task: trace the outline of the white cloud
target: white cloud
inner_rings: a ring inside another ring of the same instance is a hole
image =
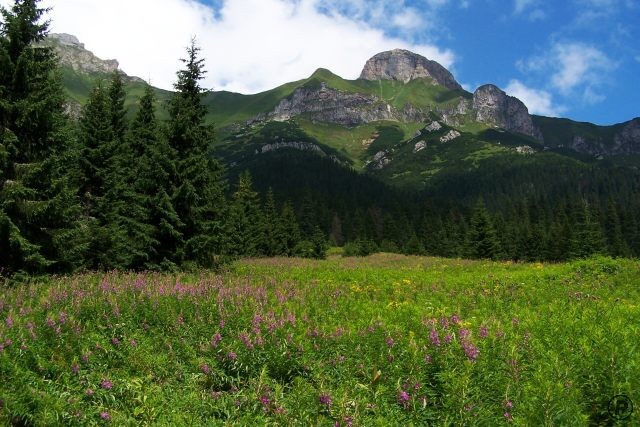
[[[574,99],[581,99],[584,104],[592,105],[603,101],[606,97],[598,91],[611,82],[611,72],[618,67],[618,63],[609,58],[605,53],[592,45],[576,42],[563,42],[554,44],[544,55],[535,56],[526,60],[521,60],[516,63],[517,68],[523,73],[536,75],[548,82],[547,89],[551,89],[565,97],[570,97]]]
[[[518,80],[515,79],[510,81],[508,85],[505,89],[506,93],[519,99],[526,105],[531,114],[537,114],[546,116],[557,117],[567,109],[564,107],[554,105],[551,93],[543,90],[539,90],[528,87]]]
[[[419,27],[423,25],[423,21],[420,15],[414,8],[408,8],[403,11],[397,14],[393,18],[393,22],[394,26],[403,28],[404,29],[414,29]]]
[[[367,0],[349,0],[343,3],[332,0],[224,0],[220,9],[216,11],[194,0],[43,0],[43,6],[51,6],[52,31],[74,34],[100,58],[116,58],[126,73],[150,79],[155,86],[170,88],[175,79],[175,73],[192,36],[197,37],[208,71],[205,86],[215,89],[252,93],[272,88],[283,83],[308,77],[316,68],[325,67],[346,78],[357,78],[366,60],[378,52],[395,48],[409,49],[450,67],[456,58],[452,52],[430,44],[416,44],[386,35],[382,29],[373,25],[372,14],[376,13]],[[409,13],[397,17],[397,23],[404,21],[415,25],[418,20]],[[448,0],[427,0],[434,5],[444,4]],[[347,2],[353,13],[342,10]],[[0,0],[0,4],[13,3],[8,0]],[[342,3],[343,8],[338,8],[334,3]],[[358,10],[368,17],[356,14]]]
[[[606,73],[614,68],[615,64],[601,51],[594,47],[581,43],[570,43],[568,44],[557,44],[552,51],[553,61],[556,65],[557,70],[552,77],[552,84],[563,93],[568,93],[577,86],[582,85],[592,86],[603,83],[606,78]]]
[[[519,14],[525,11],[529,6],[533,5],[536,1],[537,0],[515,0],[514,8],[514,12],[515,14]]]

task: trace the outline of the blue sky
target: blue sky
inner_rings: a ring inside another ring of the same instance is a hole
[[[382,30],[389,36],[417,44],[426,43],[454,53],[455,59],[451,67],[457,79],[471,90],[484,83],[490,82],[526,99],[534,111],[604,124],[620,122],[640,115],[640,0],[571,0],[559,1],[537,0],[423,0],[369,1],[353,0],[341,1],[327,0],[316,2],[318,9],[329,15],[337,13]],[[221,0],[211,4],[219,10]]]
[[[640,115],[640,0],[132,0],[43,0],[43,6],[51,6],[52,31],[74,34],[100,58],[116,58],[125,72],[151,81],[156,87],[171,88],[186,45],[194,35],[202,48],[208,72],[205,84],[210,89],[252,93],[267,90],[284,83],[305,78],[319,67],[327,68],[345,78],[357,78],[366,60],[378,52],[395,48],[409,49],[435,60],[450,69],[461,84],[471,92],[483,83],[493,83],[525,102],[531,112],[603,124],[623,122]],[[0,4],[9,5],[13,0],[0,0]]]

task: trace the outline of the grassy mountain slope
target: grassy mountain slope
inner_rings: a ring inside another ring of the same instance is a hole
[[[416,79],[406,83],[395,81],[346,80],[325,69],[319,69],[308,78],[286,84],[262,93],[246,95],[222,91],[208,93],[203,100],[208,109],[208,119],[218,128],[218,138],[214,147],[215,153],[225,161],[232,175],[245,168],[261,170],[260,163],[271,157],[279,157],[283,149],[288,159],[302,152],[289,143],[301,143],[306,157],[313,154],[333,160],[334,165],[374,176],[393,186],[423,189],[432,188],[434,183],[462,174],[478,173],[479,168],[504,167],[508,164],[564,163],[574,166],[576,161],[586,164],[595,162],[595,157],[573,151],[569,145],[576,135],[591,141],[612,141],[615,134],[622,129],[623,124],[605,127],[563,119],[533,116],[534,124],[540,128],[544,137],[544,143],[525,136],[508,132],[477,122],[470,116],[460,116],[456,127],[445,126],[440,115],[442,111],[454,109],[463,99],[471,99],[473,94],[460,90],[449,90],[426,79]],[[432,111],[430,120],[422,122],[378,121],[351,127],[316,121],[304,114],[284,123],[263,122],[264,117],[299,88],[318,88],[322,86],[348,93],[376,97],[379,101],[398,111],[403,110],[408,104],[423,111]],[[84,103],[92,87],[102,80],[106,85],[110,76],[106,73],[78,71],[63,63],[62,77],[70,102],[78,107]],[[131,77],[127,82],[126,105],[132,115],[137,109],[137,102],[143,91],[145,82]],[[172,92],[156,89],[159,118],[167,118],[166,103]],[[640,163],[633,155],[606,162],[634,166]],[[290,147],[279,145],[275,153],[259,154],[264,145],[288,143]],[[442,129],[430,132],[423,129],[432,120],[439,120]],[[451,131],[459,132],[460,136],[448,142],[440,141]],[[525,147],[529,154],[517,153],[516,147]],[[420,150],[417,144],[425,145]]]

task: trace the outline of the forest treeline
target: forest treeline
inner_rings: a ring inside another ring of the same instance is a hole
[[[276,156],[251,169],[256,185],[248,171],[236,175],[229,184],[229,174],[210,151],[216,136],[212,125],[205,122],[204,91],[200,83],[206,72],[195,41],[189,46],[167,107],[168,120],[156,118],[154,91],[148,86],[133,117],[128,117],[124,106],[125,84],[119,71],[93,89],[77,122],[65,115],[65,96],[55,53],[40,44],[49,30],[39,0],[18,1],[9,9],[3,9],[0,27],[0,274],[27,273],[57,273],[81,270],[131,269],[136,270],[211,267],[238,256],[290,256],[323,257],[329,244],[345,246],[345,254],[362,255],[381,250],[407,253],[494,259],[561,260],[599,253],[617,256],[636,256],[640,254],[637,181],[605,201],[602,197],[504,198],[497,204],[495,198],[475,198],[474,203],[456,202],[453,192],[443,203],[437,194],[404,193],[328,161],[299,153]]]

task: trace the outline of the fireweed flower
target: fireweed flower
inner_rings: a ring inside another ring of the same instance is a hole
[[[120,344],[120,340],[117,338],[115,337],[111,339],[111,341],[112,345],[117,346],[121,345]]]
[[[332,404],[332,400],[329,394],[322,394],[319,396],[319,400],[320,404],[328,407],[329,406]]]
[[[14,323],[12,317],[10,316],[9,315],[6,319],[5,324],[6,322],[7,327],[12,328]]]
[[[452,335],[448,334],[446,336],[445,334],[444,340],[446,344],[449,344],[452,340]]]
[[[409,405],[410,397],[410,396],[406,391],[402,390],[398,393],[398,399],[397,397],[398,402],[403,408],[407,409]]]
[[[480,353],[477,347],[476,347],[471,343],[467,341],[462,342],[462,346],[466,356],[472,361],[475,361]]]
[[[234,361],[237,359],[237,354],[235,352],[231,352],[227,354],[229,355],[227,356],[229,360]]]
[[[220,333],[216,333],[213,337],[211,341],[211,347],[215,348],[221,342],[222,338],[221,334]]]
[[[111,390],[113,386],[113,383],[109,380],[103,380],[101,384],[101,387],[107,390]]]
[[[389,337],[386,338],[386,343],[387,347],[392,348],[394,346],[395,342],[393,338],[389,336]]]
[[[432,344],[437,347],[438,347],[441,345],[439,335],[436,329],[431,329],[429,336],[429,339],[431,343]]]
[[[109,413],[107,412],[101,412],[100,415],[101,419],[106,420],[104,421],[109,421],[111,418]]]
[[[202,364],[200,368],[203,374],[208,375],[211,373],[211,370],[208,364]]]
[[[79,365],[76,363],[75,362],[72,366],[72,371],[74,375],[77,375],[79,372]]]
[[[442,317],[440,320],[440,325],[441,323],[442,328],[447,329],[449,328],[449,321],[446,317]]]
[[[488,328],[484,325],[480,327],[479,332],[479,336],[482,338],[487,338],[488,336]]]

